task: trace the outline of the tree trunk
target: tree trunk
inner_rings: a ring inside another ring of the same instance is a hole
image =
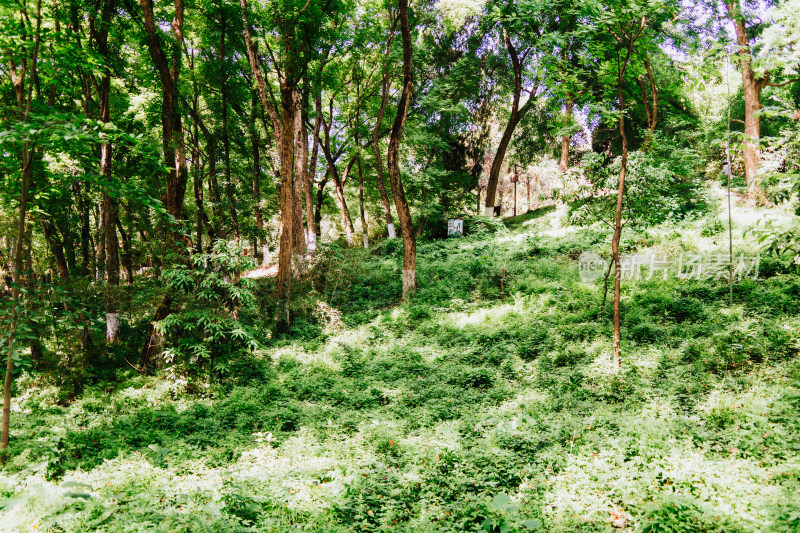
[[[252,173],[252,190],[256,227],[257,233],[254,254],[255,258],[262,250],[262,246],[266,246],[263,236],[264,226],[261,208],[260,177],[261,172],[260,155],[260,142],[256,126],[256,122],[258,99],[257,93],[255,90],[252,96],[251,103],[250,132],[253,162]]]
[[[739,47],[740,63],[742,74],[745,108],[744,132],[745,136],[743,154],[746,181],[749,199],[754,203],[765,199],[758,172],[760,161],[760,125],[761,93],[768,80],[769,72],[763,78],[757,78],[752,67],[752,53],[748,34],[739,0],[726,0],[725,4],[727,8],[729,18],[733,21]]]
[[[280,214],[281,218],[280,227],[279,262],[277,278],[277,291],[278,299],[286,307],[280,311],[287,316],[278,318],[289,323],[288,307],[291,285],[291,265],[293,242],[293,218],[294,200],[293,177],[293,138],[292,134],[294,125],[295,105],[294,99],[295,87],[283,84],[281,90],[282,134],[278,137],[280,164]]]
[[[105,210],[105,205],[102,198],[97,206],[97,210],[95,214],[96,226],[95,252],[96,274],[95,280],[102,283],[106,281],[106,262],[105,239],[105,223],[106,219]]]
[[[174,15],[171,25],[173,39],[169,40],[172,49],[169,58],[162,47],[161,33],[155,20],[153,9],[153,0],[139,0],[143,15],[148,42],[149,53],[159,75],[162,87],[162,145],[165,163],[169,171],[162,201],[168,213],[180,224],[184,221],[183,205],[188,176],[181,114],[178,110],[179,89],[178,85],[182,60],[184,5],[183,0],[174,0]],[[155,328],[150,326],[142,353],[141,369],[146,370],[153,359],[154,351],[159,345]],[[166,294],[156,313],[155,322],[170,314],[171,298]],[[183,240],[176,228],[170,228],[166,235],[165,248],[173,246],[175,242]]]
[[[123,246],[123,251],[120,255],[120,261],[126,272],[126,285],[133,285],[132,249],[130,235],[125,230],[119,217],[117,217],[116,224],[122,240]]]
[[[316,200],[314,218],[315,224],[315,228],[317,232],[317,240],[321,239],[321,223],[322,217],[321,210],[325,195],[324,190],[330,175],[330,166],[325,175],[321,181],[317,185]]]
[[[119,245],[116,232],[117,218],[116,207],[107,189],[111,185],[112,179],[111,172],[112,144],[103,142],[100,147],[100,173],[104,178],[107,187],[103,192],[103,220],[105,252],[105,269],[107,278],[106,295],[106,340],[110,343],[116,343],[119,337],[119,299],[118,290],[120,278],[119,259]],[[114,0],[107,0],[103,3],[101,27],[97,33],[98,50],[103,57],[110,62],[110,56],[108,48],[108,34],[114,7]],[[100,104],[100,120],[105,123],[110,123],[111,70],[106,67],[98,88],[98,100]]]
[[[559,169],[562,173],[566,173],[568,166],[569,151],[571,139],[571,136],[563,134],[561,142],[561,155],[559,165]],[[572,120],[574,100],[571,96],[567,98],[565,116],[567,127]]]
[[[40,225],[46,241],[55,261],[55,265],[60,278],[66,281],[70,279],[70,275],[68,266],[64,251],[64,245],[53,224],[49,217],[45,216],[40,219]]]
[[[88,206],[81,188],[81,182],[75,182],[73,185],[73,194],[76,200],[76,207],[80,221],[80,243],[81,265],[81,274],[85,276],[89,276],[91,272],[91,260],[90,251],[91,247],[90,240],[90,228]]]
[[[308,152],[308,134],[303,118],[303,99],[300,91],[295,88],[294,96],[295,108],[293,133],[294,141],[294,168],[295,166],[292,215],[293,219],[293,251],[297,256],[305,255],[306,241],[306,234],[303,230],[303,201],[305,186],[305,182],[307,178]]]
[[[227,78],[227,74],[223,74],[221,82],[221,103],[222,135],[224,154],[225,190],[229,205],[232,227],[236,244],[239,245],[240,241],[240,231],[234,194],[233,185],[231,178],[230,149],[228,114]],[[228,61],[225,49],[225,42],[226,20],[223,10],[221,17],[220,40],[220,54],[224,64]]]
[[[6,371],[4,381],[2,422],[0,424],[0,450],[8,448],[9,443],[11,402],[14,362],[13,354],[16,349],[15,337],[19,316],[19,309],[24,303],[20,298],[20,288],[22,284],[24,245],[26,230],[28,192],[33,170],[32,160],[33,151],[29,141],[24,141],[21,152],[21,192],[18,212],[17,233],[12,278],[14,282],[11,292],[11,297],[13,301],[8,339],[9,352],[6,361]],[[22,123],[27,122],[31,109],[33,82],[36,71],[41,31],[41,0],[37,0],[35,40],[30,62],[32,75],[27,80],[28,88],[25,87],[25,65],[18,71],[15,64],[11,63],[10,73],[17,101],[19,118]]]
[[[403,87],[391,133],[387,151],[387,155],[389,179],[397,213],[400,223],[404,249],[402,275],[403,288],[402,293],[404,298],[417,289],[416,268],[416,242],[410,210],[405,194],[400,172],[399,155],[399,149],[413,93],[413,80],[412,47],[408,5],[408,0],[399,0],[399,17],[401,28],[403,51]]]
[[[342,216],[342,224],[346,237],[348,245],[353,245],[353,229],[352,222],[346,202],[343,187],[356,159],[355,157],[351,158],[346,167],[343,178],[341,180],[336,165],[336,161],[331,153],[330,136],[330,124],[327,124],[324,118],[321,118],[325,139],[322,145],[323,152],[327,161],[331,176],[334,183],[336,197]]]
[[[619,248],[622,228],[622,213],[625,190],[625,181],[628,157],[628,144],[625,129],[625,105],[623,87],[624,75],[636,41],[641,34],[646,20],[642,18],[638,28],[638,33],[628,36],[627,53],[618,71],[617,88],[620,114],[619,123],[619,129],[622,142],[622,148],[621,165],[616,206],[614,233],[612,239],[612,259],[615,267],[613,325],[613,367],[615,371],[619,371],[621,364],[621,324],[620,311],[621,289],[621,268]],[[619,43],[622,44],[621,38],[615,35]]]
[[[364,199],[364,186],[361,162],[360,157],[357,161],[357,166],[359,181],[359,201],[360,217],[362,232],[363,245],[366,250],[369,246],[368,228],[365,214]]]
[[[505,44],[511,58],[514,72],[514,88],[512,104],[509,120],[504,130],[493,161],[488,179],[485,202],[485,214],[493,217],[497,189],[499,182],[499,178],[506,153],[516,127],[527,112],[534,99],[537,88],[535,84],[530,91],[528,99],[524,105],[520,107],[520,99],[523,88],[522,83],[522,62],[506,30],[503,28],[503,33]]]
[[[385,110],[389,96],[389,74],[386,72],[383,79],[381,101],[373,134],[372,144],[375,157],[377,178],[376,176],[377,186],[380,194],[384,209],[384,214],[389,234],[389,238],[396,238],[396,234],[391,211],[389,198],[384,185],[384,171],[380,148],[380,131]]]
[[[651,65],[646,52],[643,61],[647,75],[647,81],[640,77],[638,81],[640,88],[643,103],[648,119],[648,130],[642,146],[642,150],[648,150],[657,124],[658,100],[658,95]],[[647,95],[648,89],[648,85],[651,96]]]
[[[315,99],[315,107],[318,111],[314,127],[312,146],[308,172],[304,181],[304,192],[306,208],[307,234],[307,251],[310,254],[316,251],[318,230],[316,217],[314,211],[313,186],[316,173],[317,162],[320,140],[319,136],[321,124],[321,96],[317,95]],[[307,114],[307,107],[305,107],[303,112]]]

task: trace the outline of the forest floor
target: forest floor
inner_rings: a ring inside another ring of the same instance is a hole
[[[603,283],[585,284],[579,278],[577,258],[582,250],[608,256],[610,232],[602,226],[561,229],[551,209],[480,227],[462,239],[422,241],[419,246],[419,294],[398,304],[401,243],[383,241],[369,251],[350,250],[336,272],[335,288],[322,324],[299,320],[289,334],[273,339],[255,354],[254,366],[263,365],[261,377],[223,389],[212,386],[188,394],[185,381],[165,372],[154,378],[133,375],[87,388],[76,401],[64,406],[55,387],[39,378],[20,377],[12,415],[12,456],[0,475],[0,531],[532,531],[764,531],[800,531],[800,281],[794,269],[762,256],[758,279],[737,281],[731,307],[725,280],[679,279],[675,272],[623,283],[623,366],[618,374],[611,367],[611,304],[602,307]],[[626,229],[622,248],[625,253],[679,255],[727,249],[727,232],[719,189],[712,189],[709,213],[645,230]],[[752,209],[734,211],[736,253],[755,251],[755,235],[742,233],[753,222]]]

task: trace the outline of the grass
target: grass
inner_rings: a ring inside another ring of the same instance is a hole
[[[728,308],[726,283],[653,279],[623,284],[623,372],[612,372],[610,304],[601,309],[602,286],[581,283],[575,258],[584,249],[607,254],[609,233],[601,228],[553,229],[551,209],[506,222],[510,229],[479,223],[466,238],[419,243],[419,293],[399,304],[400,243],[384,241],[370,251],[330,249],[334,278],[316,274],[305,281],[320,299],[342,313],[326,321],[314,314],[313,299],[297,300],[298,318],[293,329],[265,342],[248,367],[256,378],[187,393],[186,382],[167,373],[151,378],[134,377],[89,387],[75,402],[63,407],[58,390],[43,378],[21,377],[13,407],[12,456],[0,476],[0,529],[8,531],[644,531],[800,531],[800,367],[798,357],[800,283],[794,271],[767,259],[762,279],[736,284],[734,307]],[[671,253],[722,243],[711,220],[626,233],[623,249]]]

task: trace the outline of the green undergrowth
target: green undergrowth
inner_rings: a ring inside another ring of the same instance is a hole
[[[585,284],[578,277],[577,257],[586,250],[607,255],[609,232],[601,228],[553,230],[550,209],[506,222],[509,228],[476,220],[467,237],[419,242],[419,292],[404,302],[399,302],[400,241],[383,241],[368,251],[330,247],[324,252],[327,272],[313,271],[302,282],[311,292],[295,301],[297,318],[291,329],[266,337],[236,378],[199,387],[171,372],[94,384],[65,406],[55,385],[27,375],[17,381],[10,457],[0,477],[0,529],[7,531],[523,531],[766,532],[800,531],[800,364],[800,281],[793,269],[764,257],[761,279],[737,282],[731,308],[725,281],[682,281],[673,277],[623,283],[623,367],[617,374],[611,366],[611,301],[603,302],[603,283]],[[625,253],[653,251],[674,256],[721,238],[694,223],[625,234]],[[268,311],[269,283],[254,291]]]

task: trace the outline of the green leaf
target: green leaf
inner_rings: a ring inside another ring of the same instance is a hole
[[[502,493],[496,495],[491,502],[490,507],[497,509],[503,509],[511,504],[511,498],[506,494]]]
[[[526,528],[530,530],[536,530],[541,528],[543,524],[541,520],[537,519],[530,519],[523,521],[521,525]]]

